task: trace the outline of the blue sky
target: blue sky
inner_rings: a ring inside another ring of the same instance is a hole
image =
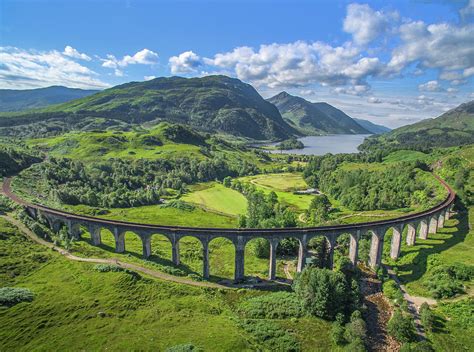
[[[342,109],[352,116],[395,127],[429,117],[434,117],[462,102],[474,99],[474,1],[419,0],[401,1],[300,1],[296,0],[252,1],[54,1],[0,0],[0,88],[23,89],[57,85],[84,88],[106,88],[123,82],[145,80],[154,77],[176,75],[189,77],[210,74],[228,74],[254,85],[265,98],[284,90],[313,101],[326,101]]]

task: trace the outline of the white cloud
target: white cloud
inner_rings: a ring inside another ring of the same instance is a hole
[[[471,74],[470,70],[474,65],[474,45],[472,45],[474,34],[474,24],[470,24],[465,26],[458,26],[446,23],[433,24],[428,25],[421,21],[406,23],[400,26],[400,32],[401,44],[393,50],[391,59],[387,68],[387,73],[399,73],[411,63],[416,62],[423,68],[439,69],[442,71],[440,78],[446,79],[451,75],[454,79],[454,75],[460,70],[465,70],[465,74]]]
[[[178,56],[172,56],[169,60],[169,64],[171,68],[171,72],[174,74],[187,73],[191,73],[196,72],[199,67],[202,66],[203,62],[201,58],[192,51],[187,51],[182,53]]]
[[[466,6],[467,7],[462,8],[460,11],[461,18],[466,21],[469,17],[474,16],[474,0],[469,0]]]
[[[14,47],[0,47],[0,87],[7,88],[21,89],[43,87],[54,85],[62,85],[70,87],[83,88],[104,88],[110,85],[97,78],[97,73],[73,60],[68,56],[56,50],[42,51],[26,50]]]
[[[362,45],[366,45],[385,33],[390,29],[392,22],[398,20],[399,16],[397,12],[392,12],[374,11],[368,4],[349,4],[347,8],[347,14],[344,20],[343,27],[344,31],[351,34],[356,44]]]
[[[74,48],[68,45],[69,46],[66,46],[63,52],[63,55],[70,57],[87,61],[91,61],[91,58],[87,55],[83,53],[81,53]]]
[[[437,80],[432,80],[418,86],[418,89],[421,91],[436,92],[440,92],[444,90]]]
[[[368,86],[364,85],[353,85],[355,86],[343,87],[338,87],[334,89],[333,90],[334,93],[338,94],[342,94],[360,96],[366,95],[369,91],[370,89]]]
[[[102,59],[103,63],[102,66],[108,68],[112,68],[114,69],[126,67],[126,66],[135,64],[150,65],[156,64],[158,60],[158,54],[148,49],[143,49],[139,51],[132,56],[126,54],[121,60],[117,59],[114,55],[108,54],[106,59]]]
[[[367,102],[374,104],[381,104],[382,102],[382,100],[378,98],[374,97],[369,97],[367,100]]]
[[[455,88],[450,87],[446,89],[447,92],[452,94],[457,92],[460,91],[456,88]]]
[[[144,80],[146,81],[155,79],[157,77],[152,75],[150,76],[144,76]]]

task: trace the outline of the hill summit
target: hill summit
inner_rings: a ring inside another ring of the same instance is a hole
[[[286,92],[282,92],[267,100],[276,106],[285,120],[288,123],[303,134],[312,135],[331,133],[332,134],[370,134],[371,132],[357,123],[356,121],[342,111],[324,102],[312,103],[300,97],[291,95]]]

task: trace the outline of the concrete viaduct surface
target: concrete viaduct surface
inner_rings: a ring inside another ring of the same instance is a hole
[[[234,278],[237,282],[244,279],[245,246],[251,240],[257,238],[268,239],[270,246],[269,273],[269,279],[274,280],[276,276],[276,252],[279,241],[285,238],[294,238],[298,240],[299,244],[297,271],[300,272],[306,264],[306,260],[309,255],[308,246],[310,239],[319,236],[325,236],[329,245],[329,266],[332,267],[334,250],[338,237],[347,233],[350,237],[349,257],[354,266],[357,262],[359,241],[364,234],[371,234],[370,258],[369,263],[372,268],[378,267],[381,263],[384,240],[385,235],[389,229],[393,230],[390,252],[391,258],[395,259],[399,258],[402,241],[402,232],[407,229],[406,241],[408,245],[414,245],[417,237],[425,240],[429,233],[436,233],[437,229],[442,228],[445,220],[449,219],[455,198],[455,193],[444,181],[435,175],[448,192],[448,196],[439,204],[427,210],[393,219],[352,224],[314,227],[290,228],[253,229],[243,228],[204,228],[156,225],[103,219],[89,216],[78,215],[36,204],[28,203],[14,194],[11,189],[11,178],[6,178],[2,186],[4,194],[25,207],[31,217],[37,218],[40,214],[46,219],[53,231],[58,231],[62,225],[67,226],[69,234],[73,237],[79,238],[81,234],[81,226],[87,228],[91,235],[92,243],[96,245],[101,245],[101,229],[107,229],[113,234],[115,241],[115,251],[120,253],[125,251],[125,232],[132,232],[139,236],[143,245],[143,256],[147,259],[151,254],[151,239],[154,234],[164,235],[171,243],[172,249],[172,262],[176,265],[180,265],[180,254],[179,243],[183,237],[190,236],[198,239],[202,245],[203,256],[203,278],[209,278],[209,243],[216,238],[227,238],[233,243],[235,250],[235,267]]]

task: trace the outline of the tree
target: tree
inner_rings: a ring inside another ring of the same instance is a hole
[[[434,320],[434,316],[429,306],[425,301],[421,306],[420,309],[420,315],[421,321],[423,326],[426,331],[431,331],[433,326]]]
[[[344,322],[344,315],[340,313],[338,313],[336,317],[336,321],[333,323],[332,327],[332,331],[331,333],[333,342],[337,345],[342,345],[346,343],[344,336],[345,329],[343,324]]]
[[[306,219],[307,217],[309,223],[314,225],[319,224],[329,219],[329,212],[331,208],[331,203],[325,194],[314,197],[312,200],[306,214]]]
[[[223,181],[223,185],[228,188],[231,187],[232,183],[232,178],[229,176],[228,176],[224,178]]]
[[[397,309],[390,320],[387,325],[387,329],[388,333],[398,341],[404,343],[413,341],[415,338],[415,329],[414,322],[410,315],[404,313],[399,309]]]

